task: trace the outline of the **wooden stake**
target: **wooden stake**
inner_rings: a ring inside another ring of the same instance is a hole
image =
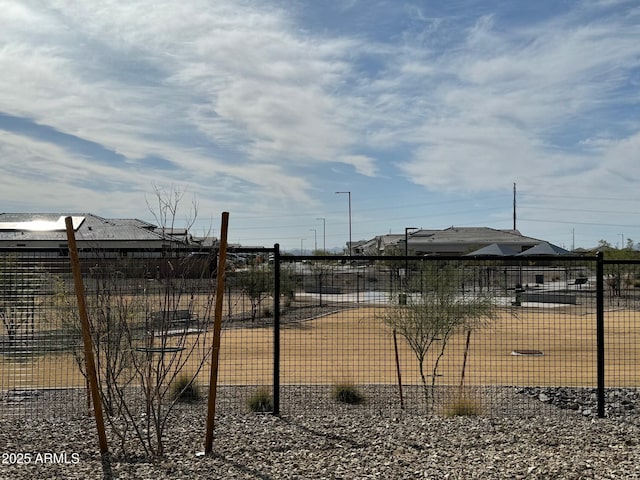
[[[404,404],[402,383],[400,363],[399,360],[399,356],[397,340],[397,333],[395,327],[393,330],[393,335],[395,355],[395,360],[396,364],[398,385],[399,389],[400,407],[404,411]]]
[[[229,213],[223,211],[221,228],[220,243],[217,271],[217,281],[216,300],[214,316],[214,328],[212,354],[211,369],[209,387],[206,429],[205,454],[210,454],[212,451],[215,414],[215,407],[217,391],[218,369],[221,338],[222,312],[224,293],[228,225]]]
[[[464,352],[463,363],[461,373],[460,386],[461,390],[464,384],[465,373],[468,355],[470,344],[470,340],[472,331],[468,329],[467,334],[465,348]]]
[[[93,348],[86,305],[82,275],[78,255],[73,226],[73,222],[71,217],[66,217],[65,222],[68,240],[69,252],[73,274],[80,318],[81,319],[84,350],[87,374],[91,390],[99,442],[100,450],[102,454],[106,454],[108,449],[103,416],[102,407],[93,352]]]

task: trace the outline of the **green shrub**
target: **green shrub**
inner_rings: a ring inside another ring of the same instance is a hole
[[[250,410],[250,411],[258,413],[272,412],[274,408],[273,403],[273,399],[270,391],[265,387],[259,387],[248,399],[247,404]]]
[[[363,403],[365,399],[356,386],[349,382],[341,382],[334,385],[332,395],[335,400],[339,402],[354,405]]]
[[[181,376],[172,384],[171,391],[171,398],[179,402],[186,403],[191,403],[199,401],[201,397],[198,387],[190,377],[186,376]]]

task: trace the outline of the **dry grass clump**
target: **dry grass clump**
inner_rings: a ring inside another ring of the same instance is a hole
[[[467,416],[480,416],[484,411],[483,405],[476,396],[468,392],[462,391],[458,391],[449,398],[445,399],[445,404],[443,408],[443,413],[445,417]]]
[[[257,413],[263,413],[272,412],[274,408],[273,402],[273,398],[270,390],[265,387],[260,387],[247,399],[247,405],[250,411]]]
[[[192,403],[200,401],[201,399],[199,388],[191,378],[187,376],[181,376],[171,385],[171,398],[181,403]]]
[[[353,405],[364,403],[365,397],[352,382],[343,382],[338,383],[334,385],[332,392],[332,396],[335,400],[339,402],[348,404]]]

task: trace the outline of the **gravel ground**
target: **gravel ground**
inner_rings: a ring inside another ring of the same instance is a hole
[[[2,451],[1,479],[188,479],[213,478],[236,479],[356,479],[360,478],[509,479],[640,479],[640,429],[623,398],[618,416],[613,410],[609,418],[598,419],[580,409],[557,407],[550,398],[565,399],[569,394],[587,397],[575,402],[587,404],[592,393],[568,390],[559,392],[546,391],[508,391],[504,400],[516,402],[530,401],[537,406],[530,415],[498,415],[494,410],[490,416],[446,418],[442,416],[403,412],[395,409],[376,409],[369,406],[321,406],[302,415],[285,414],[281,416],[241,413],[225,413],[216,418],[213,454],[209,456],[198,455],[204,448],[204,405],[179,407],[166,440],[167,452],[163,458],[152,460],[139,456],[115,453],[103,459],[99,456],[94,423],[90,418],[59,420],[0,418],[0,443]],[[636,393],[621,391],[616,396],[623,397]],[[22,464],[17,464],[18,454],[22,454]]]

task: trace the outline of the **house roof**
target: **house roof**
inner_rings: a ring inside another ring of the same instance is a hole
[[[379,251],[384,252],[386,247],[398,245],[399,240],[404,239],[404,234],[387,234],[377,236],[369,240],[365,243],[360,246],[367,254],[370,251]]]
[[[0,213],[0,241],[35,241],[66,242],[67,240],[64,218],[68,216],[73,217],[76,240],[81,241],[162,241],[164,237],[148,227],[156,227],[137,219],[107,219],[88,213]]]
[[[519,254],[520,250],[516,247],[512,245],[499,244],[496,243],[483,247],[465,255],[470,256],[509,256]]]
[[[472,250],[494,244],[514,246],[518,253],[543,241],[541,240],[524,236],[518,230],[502,230],[485,227],[451,227],[443,230],[420,230],[411,234],[408,238],[409,249],[417,254],[443,254],[456,255],[465,254]]]
[[[384,247],[385,246],[393,245],[397,244],[400,240],[404,240],[404,235],[402,234],[387,234],[378,237],[376,237],[380,239],[379,241],[380,245]]]
[[[409,244],[424,243],[454,243],[477,244],[487,243],[516,244],[536,244],[541,242],[541,240],[524,236],[517,230],[502,230],[485,227],[452,227],[442,230],[419,230],[410,234]]]
[[[575,256],[576,254],[560,247],[547,242],[542,242],[535,246],[522,252],[518,255],[525,256],[539,256],[550,255],[555,256],[559,255],[568,256]]]

